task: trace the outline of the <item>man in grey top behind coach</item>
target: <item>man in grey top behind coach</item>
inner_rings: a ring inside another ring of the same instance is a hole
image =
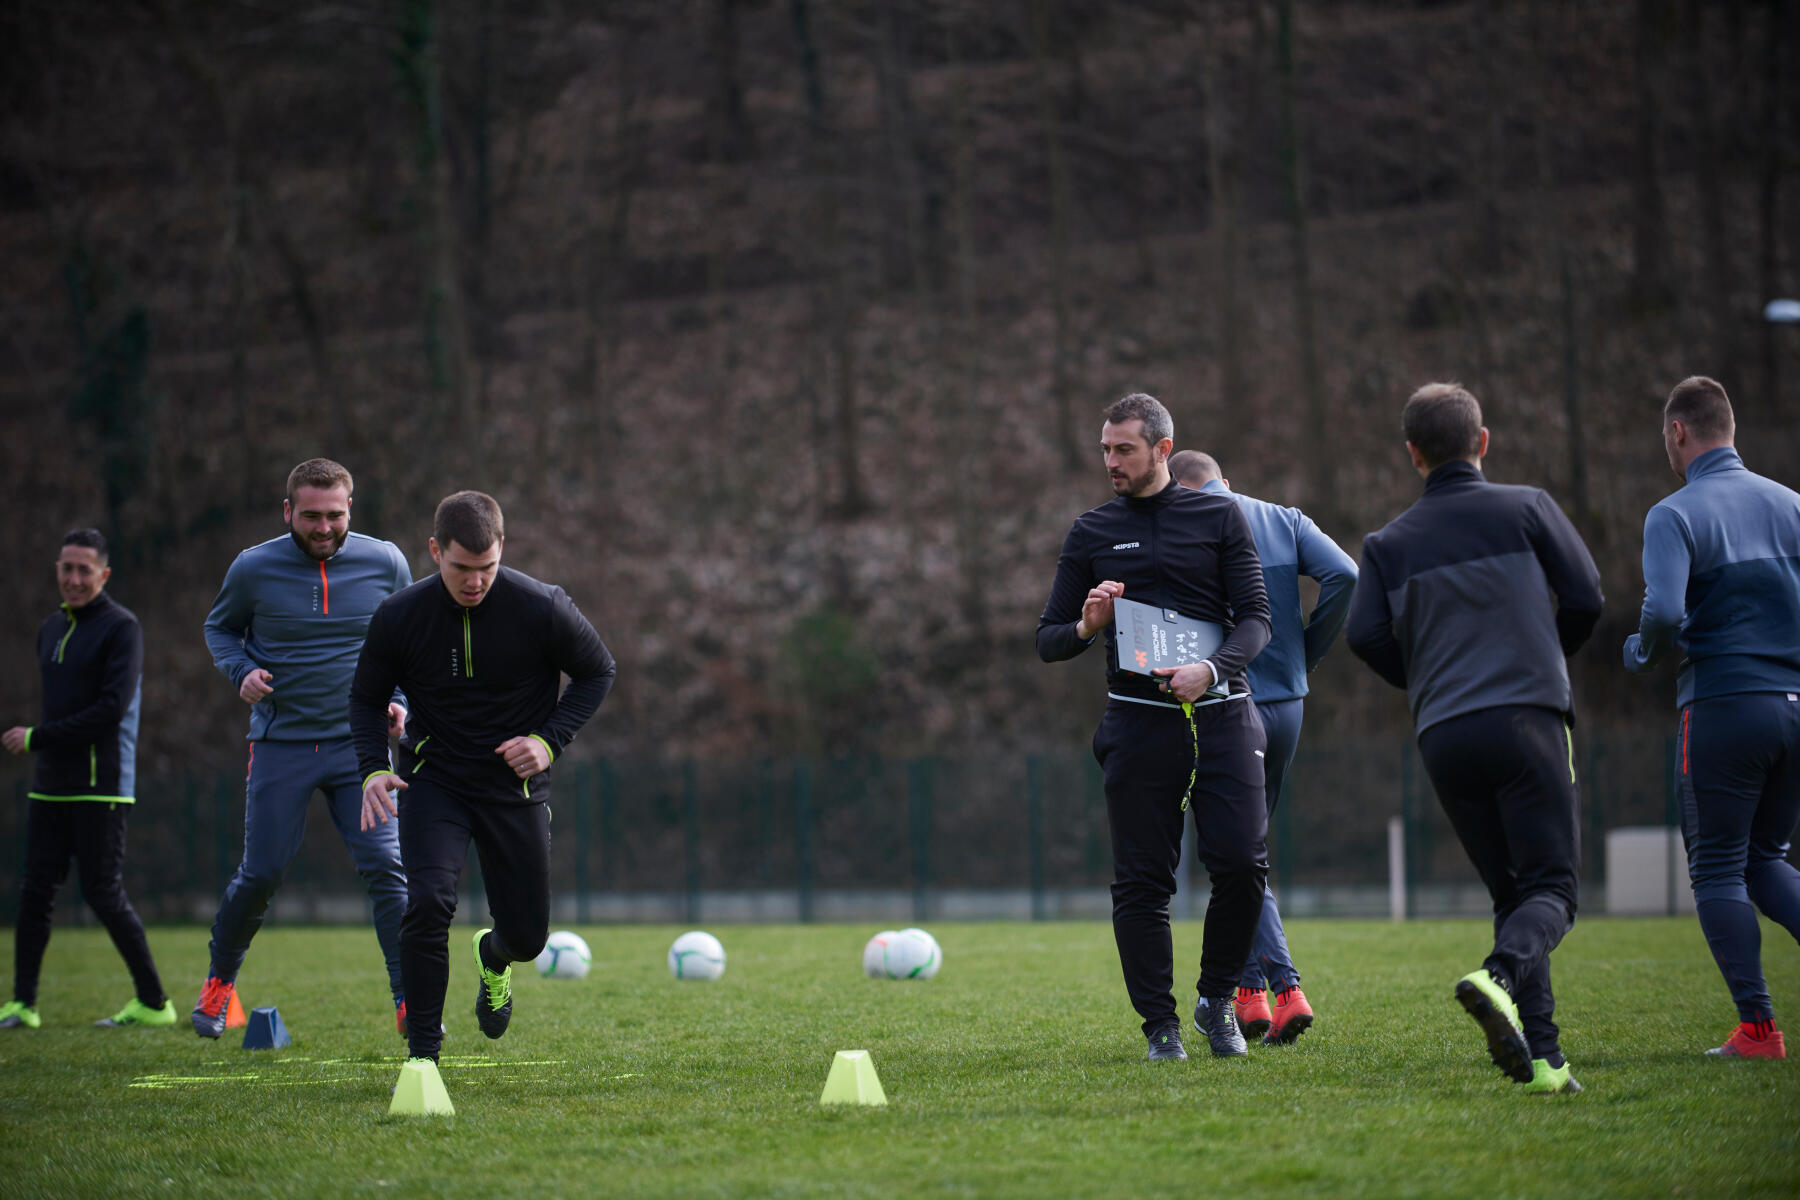
[[[1578,532],[1542,489],[1487,483],[1479,466],[1490,442],[1476,398],[1456,383],[1423,386],[1406,402],[1402,421],[1409,457],[1426,484],[1418,502],[1366,539],[1346,637],[1351,650],[1391,683],[1408,691],[1422,757],[1441,804],[1493,899],[1496,937],[1483,965],[1456,983],[1455,996],[1482,1028],[1494,1063],[1531,1093],[1579,1092],[1558,1042],[1548,956],[1572,925],[1578,900],[1579,794],[1574,769],[1572,692],[1565,660],[1587,640],[1602,610],[1598,571]]]
[[[1232,497],[1246,517],[1254,538],[1269,601],[1272,633],[1269,644],[1247,665],[1246,676],[1269,742],[1263,765],[1265,805],[1271,817],[1281,797],[1301,731],[1308,676],[1344,628],[1357,578],[1356,563],[1300,509],[1278,505],[1233,492],[1216,459],[1198,450],[1182,450],[1168,460],[1172,476],[1185,487]],[[1265,881],[1265,897],[1250,956],[1234,1002],[1235,1015],[1246,1038],[1262,1037],[1268,1045],[1291,1043],[1314,1022],[1314,1013],[1299,985],[1300,976],[1290,953],[1276,900]],[[1318,582],[1321,588],[1311,614],[1303,614],[1298,580],[1301,574]],[[1274,991],[1273,1010],[1267,993]]]

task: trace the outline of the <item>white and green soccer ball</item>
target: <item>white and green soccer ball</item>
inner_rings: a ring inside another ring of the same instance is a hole
[[[862,959],[864,972],[868,977],[878,979],[887,978],[885,962],[888,942],[898,936],[898,930],[882,930],[869,939],[864,948]]]
[[[883,931],[875,935],[865,947],[863,959],[865,973],[874,979],[932,979],[942,965],[942,951],[935,938],[927,931],[915,927],[899,931]]]
[[[690,931],[677,938],[668,951],[668,964],[671,974],[678,980],[713,981],[723,974],[726,963],[725,951],[717,938],[703,931]]]
[[[588,975],[591,964],[591,952],[585,940],[575,933],[565,930],[551,933],[543,949],[534,961],[540,976],[553,979],[581,979]]]

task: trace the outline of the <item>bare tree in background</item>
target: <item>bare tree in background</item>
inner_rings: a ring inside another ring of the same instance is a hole
[[[1248,374],[1245,367],[1250,323],[1245,317],[1252,298],[1240,288],[1240,200],[1242,169],[1242,147],[1226,108],[1225,58],[1221,51],[1226,0],[1203,0],[1204,46],[1200,75],[1207,148],[1207,180],[1210,203],[1211,246],[1214,260],[1216,327],[1222,393],[1228,405],[1239,406],[1247,419],[1254,419],[1257,408],[1250,400]]]
[[[639,80],[635,61],[638,44],[636,26],[626,21],[612,31],[614,51],[609,75],[613,88],[610,129],[602,136],[603,123],[595,119],[584,153],[578,159],[577,196],[596,196],[600,202],[590,208],[600,216],[584,230],[578,251],[572,258],[574,288],[581,317],[577,374],[570,391],[582,401],[581,440],[595,459],[610,454],[619,435],[614,368],[618,356],[630,217],[645,158],[644,132],[639,114]]]
[[[814,297],[821,324],[826,328],[829,351],[835,454],[839,489],[835,504],[836,514],[847,518],[861,515],[869,508],[862,481],[858,432],[857,371],[854,337],[858,316],[844,234],[843,202],[838,178],[840,141],[828,104],[809,0],[790,0],[789,10],[799,54],[809,134],[809,162],[818,192],[821,267],[827,282]]]
[[[974,469],[972,448],[983,445],[986,426],[979,407],[985,368],[976,296],[979,256],[976,244],[975,219],[978,123],[971,96],[968,66],[961,61],[954,18],[946,22],[946,60],[952,79],[953,160],[951,210],[954,244],[952,283],[957,370],[954,385],[939,390],[948,403],[940,415],[940,436],[945,437],[958,479],[968,477]],[[961,585],[960,609],[974,645],[984,644],[989,616],[985,585],[988,573],[984,568],[983,533],[986,523],[978,505],[961,496],[951,512]]]
[[[1318,356],[1307,210],[1307,187],[1300,112],[1294,0],[1279,0],[1277,7],[1277,55],[1282,165],[1288,212],[1297,339],[1305,422],[1300,441],[1309,483],[1309,510],[1322,527],[1334,526],[1339,502],[1335,480],[1338,449],[1331,436],[1331,423]]]
[[[892,288],[911,288],[919,295],[927,285],[925,262],[925,198],[922,180],[922,138],[911,89],[911,69],[906,51],[909,8],[897,3],[877,4],[878,24],[872,38],[879,107],[878,111],[888,177],[881,191],[889,210],[886,223],[899,234],[884,238],[883,270]]]
[[[1798,24],[1793,2],[1778,0],[1770,5],[1764,49],[1764,83],[1759,123],[1762,142],[1758,192],[1758,258],[1759,302],[1763,303],[1782,295],[1781,262],[1781,189],[1783,170],[1783,150],[1788,134],[1784,126],[1792,88],[1789,68],[1796,60],[1795,30]],[[1771,418],[1782,412],[1780,360],[1776,338],[1780,332],[1774,322],[1762,321],[1760,337],[1764,415]]]
[[[1477,51],[1473,56],[1481,103],[1481,136],[1474,144],[1479,147],[1475,176],[1478,182],[1474,199],[1477,213],[1473,260],[1476,272],[1490,277],[1504,267],[1505,250],[1502,199],[1507,179],[1504,142],[1505,90],[1500,79],[1500,42],[1497,25],[1501,7],[1499,0],[1473,5],[1472,32]]]
[[[398,62],[417,116],[416,161],[422,218],[419,230],[427,283],[424,311],[424,339],[429,387],[438,395],[459,449],[470,460],[475,456],[480,416],[467,328],[463,289],[458,266],[458,240],[444,123],[442,31],[437,0],[409,0],[400,34]]]
[[[1054,49],[1051,0],[1028,0],[1027,24],[1045,148],[1049,205],[1049,279],[1053,320],[1051,379],[1051,405],[1057,442],[1065,469],[1072,472],[1080,467],[1083,449],[1075,426],[1069,372],[1072,339],[1069,271],[1070,237],[1070,183]]]
[[[1662,183],[1661,132],[1663,95],[1668,86],[1667,53],[1675,14],[1670,0],[1636,0],[1633,58],[1635,71],[1636,148],[1631,171],[1634,257],[1631,281],[1633,304],[1641,311],[1665,309],[1673,300],[1667,255],[1668,228]]]
[[[754,157],[757,151],[757,138],[744,97],[738,12],[744,0],[708,0],[707,42],[711,63],[710,89],[705,99],[705,115],[712,157],[721,162],[740,162]]]
[[[1737,392],[1736,334],[1732,298],[1733,269],[1726,225],[1724,159],[1720,151],[1721,136],[1715,103],[1719,82],[1708,68],[1706,55],[1707,23],[1702,0],[1681,0],[1681,30],[1685,53],[1680,74],[1684,77],[1693,120],[1695,185],[1698,195],[1701,237],[1703,322],[1709,333],[1707,352],[1710,358],[1702,370],[1720,380],[1730,391]]]
[[[1537,75],[1536,153],[1538,180],[1538,227],[1547,231],[1558,280],[1561,377],[1567,436],[1569,487],[1567,502],[1575,521],[1585,529],[1591,524],[1584,424],[1584,407],[1580,371],[1578,313],[1566,218],[1553,163],[1551,135],[1556,109],[1549,92],[1554,74],[1550,56],[1557,39],[1545,10],[1547,0],[1533,0],[1531,13]]]

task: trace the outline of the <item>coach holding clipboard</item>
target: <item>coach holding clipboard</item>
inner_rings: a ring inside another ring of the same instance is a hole
[[[1172,480],[1166,464],[1173,447],[1173,421],[1163,404],[1136,392],[1106,409],[1101,446],[1116,498],[1078,517],[1064,541],[1049,599],[1037,626],[1037,648],[1046,663],[1076,657],[1105,633],[1108,703],[1092,746],[1103,771],[1114,860],[1113,921],[1125,982],[1154,1060],[1186,1058],[1173,995],[1173,955],[1169,916],[1186,810],[1193,807],[1199,857],[1211,876],[1195,1019],[1217,1057],[1237,1057],[1247,1052],[1230,1003],[1258,921],[1267,871],[1263,763],[1266,740],[1242,670],[1270,639],[1269,607],[1252,533],[1232,498],[1182,488]],[[1121,667],[1113,604],[1121,596],[1226,628],[1225,638],[1205,661],[1143,675]]]

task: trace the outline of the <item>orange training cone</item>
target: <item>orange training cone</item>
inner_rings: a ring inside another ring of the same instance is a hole
[[[234,987],[231,993],[226,1019],[226,1028],[239,1028],[248,1026],[248,1019]]]

